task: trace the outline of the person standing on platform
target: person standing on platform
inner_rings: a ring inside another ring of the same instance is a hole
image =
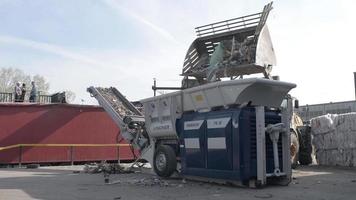
[[[17,82],[15,86],[15,102],[21,102],[21,96],[22,90],[21,89],[20,82]]]
[[[24,102],[25,98],[26,90],[26,85],[27,84],[23,83],[21,89],[21,97],[20,101],[23,102]]]
[[[29,101],[32,102],[36,102],[37,100],[37,89],[34,81],[31,82],[32,88],[30,92],[30,96]]]

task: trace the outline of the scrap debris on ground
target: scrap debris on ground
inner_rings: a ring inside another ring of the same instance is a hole
[[[136,178],[131,179],[117,180],[109,182],[109,184],[121,184],[125,185],[142,186],[149,186],[168,187],[176,187],[180,188],[185,186],[187,183],[185,180],[185,179],[180,180],[162,179],[158,177],[146,177],[148,178],[134,179]]]
[[[111,179],[109,178],[111,174],[121,174],[138,173],[142,171],[138,170],[145,164],[138,165],[141,167],[133,167],[136,165],[129,165],[114,163],[109,163],[103,162],[101,163],[97,163],[85,164],[83,168],[84,173],[94,174],[103,173],[105,183],[110,184],[119,184],[139,186],[148,186],[171,187],[183,187],[187,183],[185,179],[175,179],[172,183],[172,180],[163,179],[157,176],[142,178],[137,179],[137,178],[121,180],[123,179]],[[73,173],[79,173],[81,172],[73,171]]]
[[[302,166],[293,171],[293,179],[291,184],[287,187],[277,186],[269,186],[262,189],[252,189],[228,186],[195,181],[185,181],[184,179],[174,178],[164,179],[150,173],[145,173],[144,168],[141,173],[134,173],[114,174],[110,175],[110,183],[104,183],[102,174],[98,173],[93,174],[83,173],[78,173],[74,174],[70,171],[77,170],[83,171],[84,166],[71,166],[41,167],[37,169],[18,169],[14,168],[0,169],[0,199],[5,199],[20,200],[27,199],[31,200],[46,199],[66,199],[70,200],[85,199],[136,199],[145,200],[190,199],[194,200],[223,199],[227,200],[238,199],[246,199],[250,200],[259,199],[288,199],[292,200],[305,199],[322,199],[326,200],[337,199],[353,199],[356,193],[356,170],[349,168],[343,168],[312,166]],[[130,166],[130,164],[123,163],[123,167]]]
[[[128,173],[133,173],[135,172],[133,167],[130,167],[126,166],[116,163],[109,163],[104,162],[100,163],[97,163],[85,164],[83,168],[83,172],[85,173],[89,173],[93,174],[98,173],[117,174]]]

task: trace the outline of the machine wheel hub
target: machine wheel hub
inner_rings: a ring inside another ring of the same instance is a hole
[[[164,153],[159,153],[156,158],[155,165],[156,163],[156,168],[160,171],[164,171],[166,167],[167,163],[167,160]]]

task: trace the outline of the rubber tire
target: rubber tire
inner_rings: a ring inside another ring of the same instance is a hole
[[[311,153],[312,155],[311,132],[310,127],[306,126],[302,129],[300,130],[299,141],[300,145],[299,154],[299,163],[302,165],[308,165],[312,163],[312,158]]]
[[[299,150],[300,144],[299,146],[299,141],[297,136],[297,132],[296,134],[295,132],[291,130],[291,148],[290,146],[291,152],[291,163],[292,169],[295,169],[298,164]],[[292,151],[294,151],[294,157],[293,159]]]
[[[153,164],[154,166],[154,170],[157,175],[161,177],[170,177],[175,171],[177,167],[177,161],[175,152],[173,148],[167,145],[160,145],[156,150],[154,156]],[[159,154],[163,154],[165,157],[166,162],[163,170],[159,170],[156,165],[156,161],[157,157]]]

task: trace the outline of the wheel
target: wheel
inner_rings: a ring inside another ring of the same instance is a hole
[[[291,144],[290,148],[291,160],[291,164],[293,169],[295,169],[298,163],[299,144],[298,137],[297,138],[297,133],[294,132],[296,131],[291,131]]]
[[[312,152],[311,135],[311,131],[309,126],[304,126],[300,128],[299,143],[300,143],[299,156],[299,163],[302,165],[308,165],[312,163],[312,155],[311,157]]]
[[[176,155],[175,152],[172,147],[171,147],[167,145],[160,145],[156,150],[154,156],[154,170],[157,175],[163,177],[167,177],[171,176],[176,169],[177,165]]]

